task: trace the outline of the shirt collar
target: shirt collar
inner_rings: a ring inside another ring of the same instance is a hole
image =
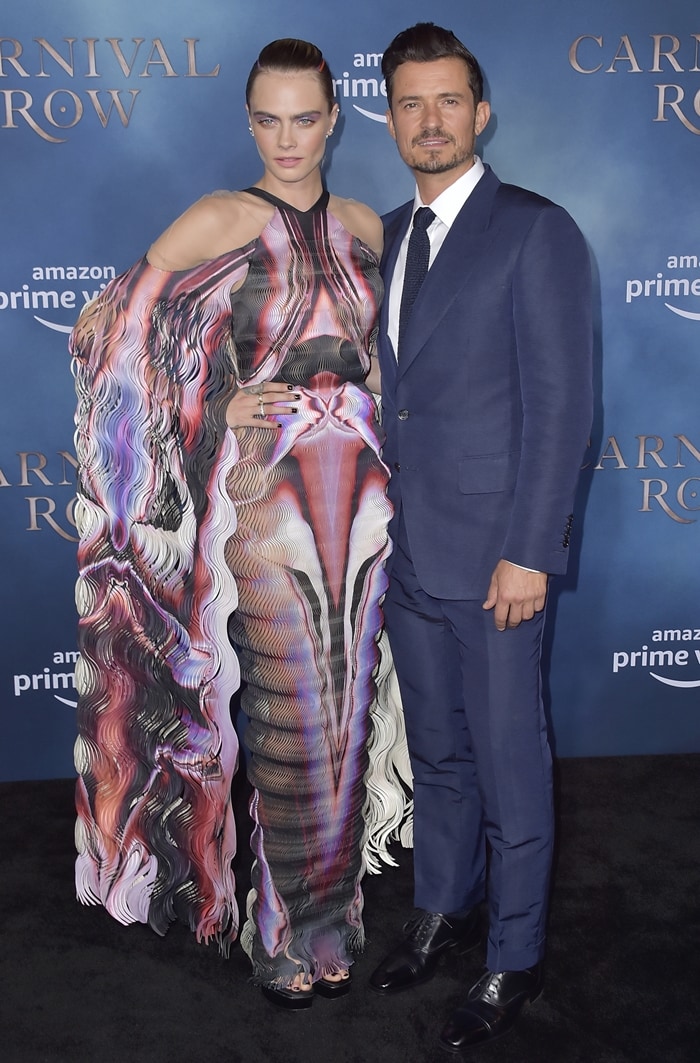
[[[430,208],[441,222],[449,229],[471,193],[485,172],[484,164],[479,156],[475,154],[473,166],[463,174],[449,186],[430,204]],[[414,203],[414,211],[424,205],[416,188]]]

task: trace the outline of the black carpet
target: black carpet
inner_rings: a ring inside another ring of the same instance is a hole
[[[73,899],[72,782],[0,783],[1,894],[0,899],[0,1058],[7,1063],[240,1063],[445,1063],[450,1057],[434,1045],[446,1014],[480,973],[481,956],[450,957],[427,986],[385,1000],[366,988],[366,977],[396,939],[411,908],[411,856],[399,848],[400,867],[365,880],[367,951],[354,967],[353,993],[336,1001],[317,998],[309,1011],[294,1015],[274,1009],[248,981],[248,963],[237,946],[228,961],[176,924],[162,940],[143,926],[121,927],[100,908],[83,908]],[[564,760],[557,764],[559,839],[553,893],[545,991],[509,1035],[464,1057],[489,1063],[683,1063],[700,1058],[700,838],[700,755]],[[247,857],[239,868],[242,898],[247,887]]]

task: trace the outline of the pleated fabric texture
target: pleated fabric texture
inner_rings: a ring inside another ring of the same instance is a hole
[[[76,597],[79,612],[77,893],[84,903],[100,903],[123,924],[141,920],[161,934],[176,917],[188,923],[200,940],[216,939],[225,952],[239,929],[231,862],[237,845],[229,791],[239,752],[228,705],[243,673],[255,860],[243,941],[260,982],[286,985],[300,969],[315,977],[346,967],[363,941],[361,875],[393,861],[386,845],[394,836],[410,844],[410,771],[390,654],[380,635],[389,510],[376,406],[364,383],[380,285],[375,256],[326,210],[325,200],[304,215],[275,200],[273,216],[259,239],[191,270],[168,274],[140,261],[85,308],[71,339],[77,394],[79,575]],[[273,416],[282,429],[226,430],[225,409],[237,385],[287,379],[301,396],[296,411]]]

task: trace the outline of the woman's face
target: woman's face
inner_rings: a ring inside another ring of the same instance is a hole
[[[323,159],[326,139],[334,127],[338,112],[337,103],[330,111],[318,77],[311,70],[287,73],[261,72],[255,80],[250,98],[248,113],[257,148],[268,174],[285,185],[302,182],[316,171]]]

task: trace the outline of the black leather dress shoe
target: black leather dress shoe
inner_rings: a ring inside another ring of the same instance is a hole
[[[370,987],[382,995],[400,991],[427,981],[434,975],[440,956],[449,949],[466,952],[478,946],[481,939],[479,912],[475,907],[467,916],[458,918],[437,913],[421,912],[404,926],[407,935],[403,942],[385,958],[370,978]]]
[[[439,1044],[448,1051],[457,1053],[468,1047],[500,1037],[512,1028],[524,1005],[533,1002],[541,993],[543,981],[542,963],[524,971],[486,972],[470,991],[465,1004],[454,1012],[440,1035]]]

